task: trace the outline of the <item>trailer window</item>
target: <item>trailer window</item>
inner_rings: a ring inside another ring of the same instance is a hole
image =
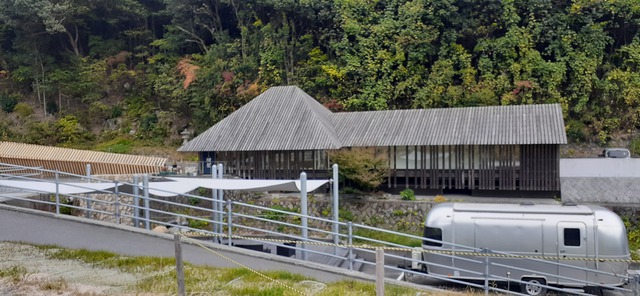
[[[564,245],[567,246],[579,246],[581,245],[580,238],[580,229],[576,228],[565,228],[564,231]]]
[[[423,237],[426,238],[436,240],[438,241],[442,241],[442,230],[439,228],[434,228],[425,226],[424,229]],[[426,245],[430,246],[441,247],[443,243],[439,242],[435,242],[431,241],[423,240],[423,244]]]

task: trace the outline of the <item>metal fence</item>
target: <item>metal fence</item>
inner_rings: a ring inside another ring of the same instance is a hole
[[[11,169],[0,171],[0,180],[12,180],[38,182],[29,191],[31,195],[11,195],[0,190],[0,196],[18,201],[25,206],[62,214],[67,214],[150,230],[154,227],[163,226],[177,231],[190,238],[273,253],[284,256],[336,266],[355,271],[370,271],[376,268],[376,255],[383,251],[385,264],[382,271],[395,279],[405,279],[419,276],[445,283],[455,283],[479,289],[486,292],[521,295],[530,295],[541,289],[577,295],[592,295],[582,289],[566,289],[520,278],[509,278],[509,271],[519,270],[535,274],[541,278],[550,277],[563,279],[596,289],[604,288],[626,294],[637,294],[638,278],[625,274],[619,274],[576,266],[563,261],[559,258],[529,257],[486,249],[482,249],[436,241],[446,246],[452,246],[456,252],[436,252],[375,238],[393,236],[407,240],[422,241],[434,241],[422,237],[354,223],[307,215],[304,203],[299,213],[228,200],[224,200],[223,193],[213,189],[211,197],[194,194],[177,194],[169,199],[149,194],[149,183],[155,180],[150,176],[133,176],[132,181],[116,181],[87,176],[0,164],[0,166]],[[580,270],[603,277],[614,277],[633,284],[624,287],[601,284],[597,282],[570,278],[562,274],[544,272],[531,266],[550,266],[556,270],[560,268]],[[425,273],[420,267],[429,265],[451,268],[454,272],[468,274],[471,281],[457,277]],[[60,190],[64,185],[92,192],[77,194],[62,194]],[[438,259],[427,261],[420,255],[426,252],[433,252]],[[93,190],[95,183],[112,184],[110,188]],[[12,174],[20,170],[37,171],[41,174]],[[52,172],[55,179],[42,179],[39,175]],[[531,291],[522,291],[510,285],[516,286],[527,285]],[[460,267],[454,267],[445,262],[466,262]]]

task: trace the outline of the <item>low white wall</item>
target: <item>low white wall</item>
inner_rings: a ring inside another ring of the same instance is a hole
[[[573,178],[580,177],[631,177],[640,178],[640,159],[634,158],[623,159],[607,158],[564,158],[560,160],[560,177],[569,177]]]

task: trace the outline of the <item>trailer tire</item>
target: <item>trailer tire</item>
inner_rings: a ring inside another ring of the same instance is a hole
[[[546,285],[546,281],[544,279],[538,278],[524,278],[521,280],[528,283],[523,283],[520,285],[521,289],[521,293],[528,295],[535,296],[542,296],[546,295],[547,291],[548,290],[544,287],[538,286],[539,285]]]

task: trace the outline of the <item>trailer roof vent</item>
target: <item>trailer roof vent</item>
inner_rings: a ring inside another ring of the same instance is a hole
[[[520,203],[521,206],[534,206],[535,204],[533,202],[529,201],[525,202]]]
[[[576,206],[578,205],[574,202],[565,202],[561,205],[566,206]]]

